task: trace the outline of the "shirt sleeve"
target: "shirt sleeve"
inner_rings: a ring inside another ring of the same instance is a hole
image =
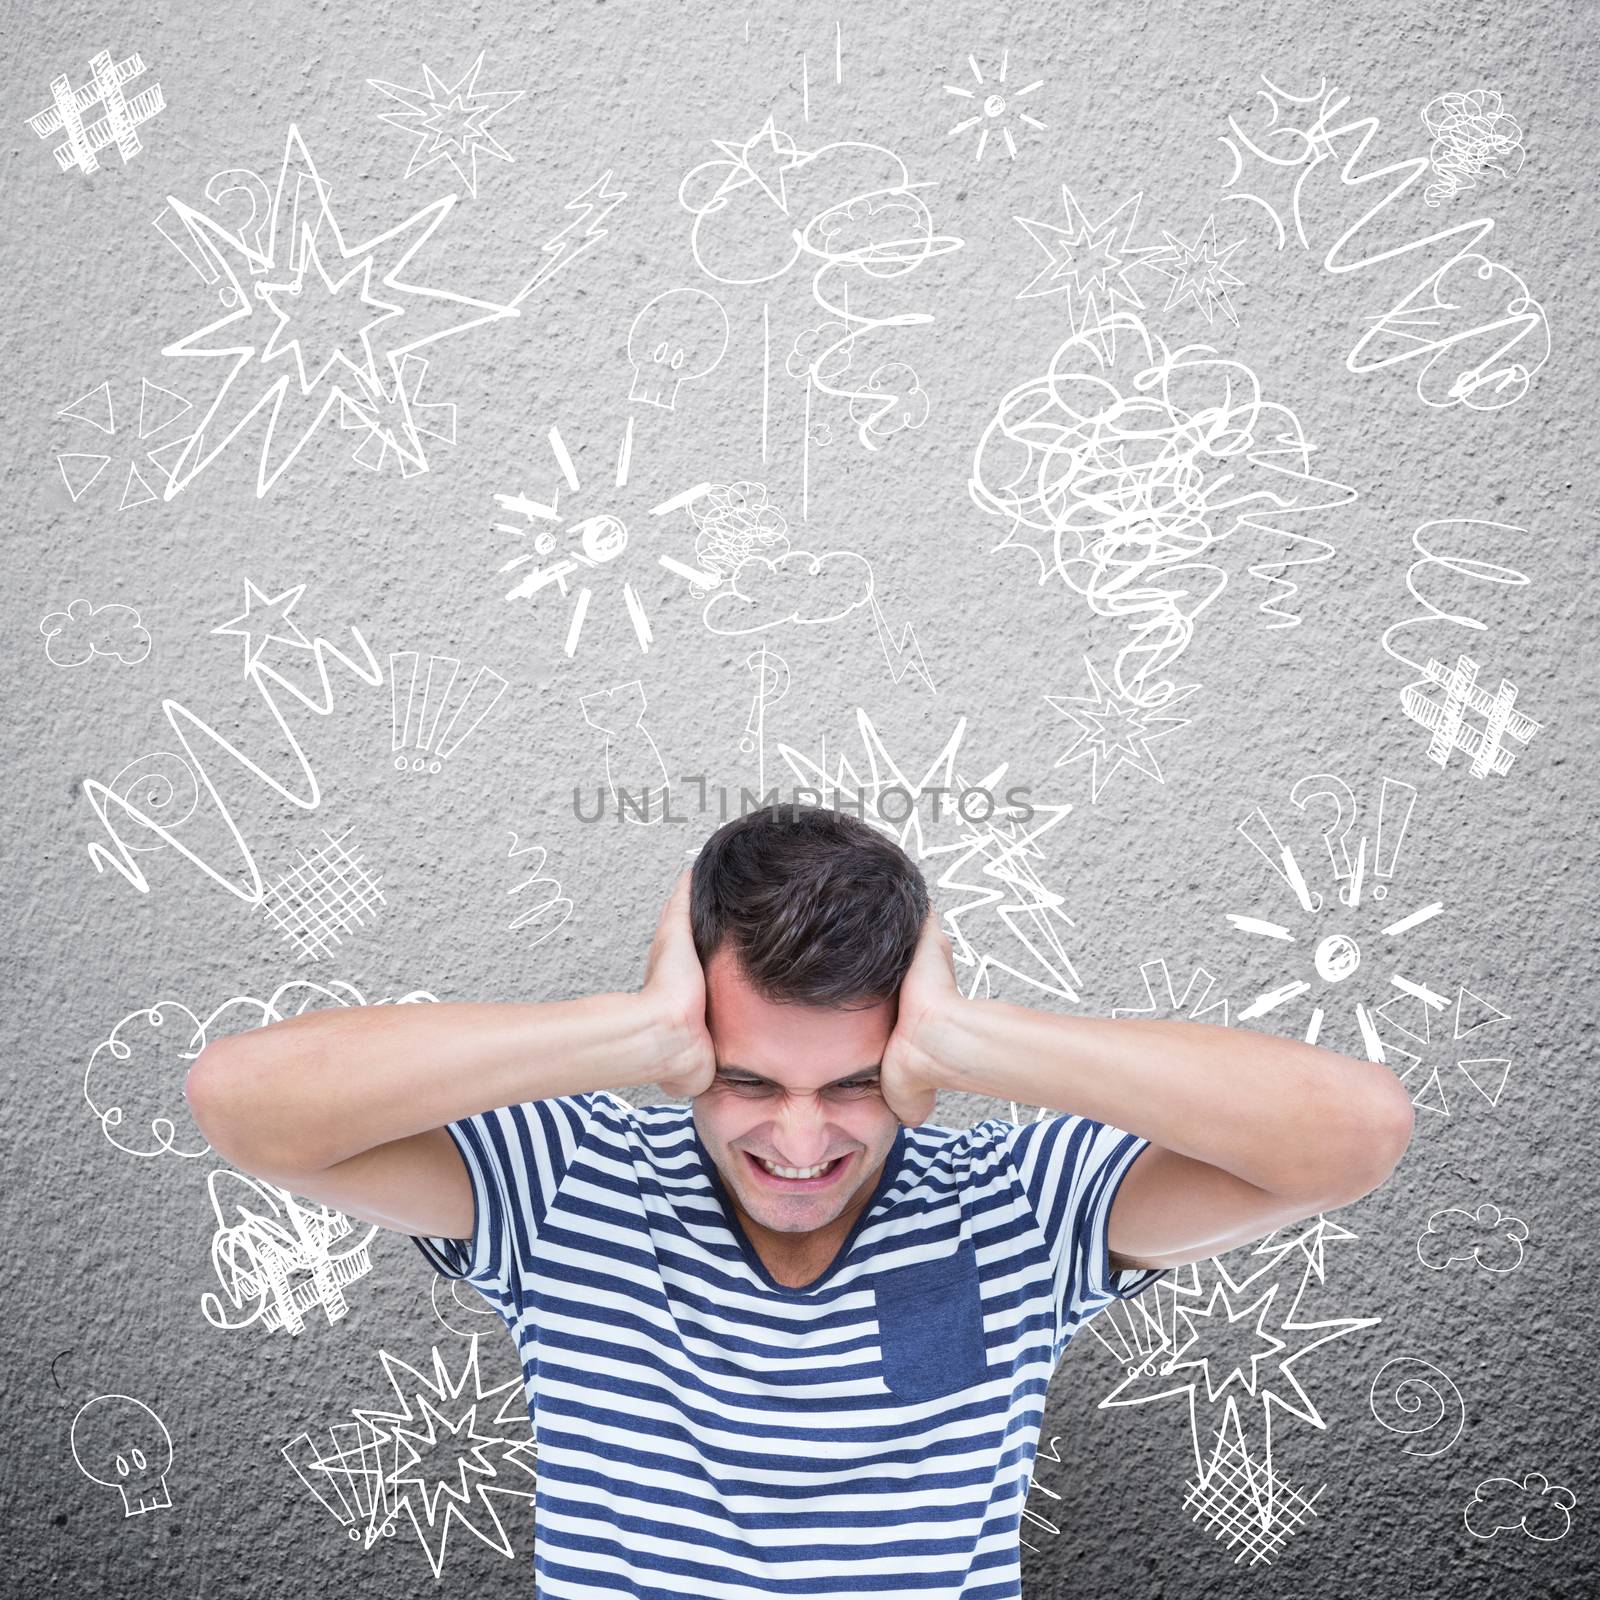
[[[471,1281],[502,1313],[515,1314],[521,1305],[525,1275],[531,1270],[534,1250],[546,1219],[577,1154],[594,1131],[597,1092],[528,1102],[484,1112],[444,1125],[458,1148],[470,1179],[474,1202],[474,1223],[470,1237],[410,1236],[430,1265],[443,1276]]]
[[[1119,1185],[1150,1140],[1085,1117],[1059,1113],[1020,1125],[999,1121],[1002,1145],[1019,1179],[1028,1204],[1048,1244],[1054,1273],[1058,1347],[1064,1347],[1087,1319],[1115,1299],[1131,1299],[1172,1272],[1173,1268],[1111,1268],[1108,1236],[1110,1214]]]

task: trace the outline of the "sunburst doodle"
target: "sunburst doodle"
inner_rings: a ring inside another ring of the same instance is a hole
[[[1047,124],[1015,105],[1017,101],[1039,89],[1044,81],[1040,79],[1008,92],[1005,88],[1009,62],[1009,50],[1003,52],[997,80],[987,85],[975,57],[968,55],[968,64],[976,84],[975,88],[951,84],[944,85],[945,93],[977,103],[977,109],[949,129],[946,138],[959,136],[974,128],[978,129],[974,161],[981,162],[991,133],[998,130],[1011,160],[1017,156],[1017,144],[1010,125],[1012,119],[1036,130],[1044,130]]]

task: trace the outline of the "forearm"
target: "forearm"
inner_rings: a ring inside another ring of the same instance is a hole
[[[962,998],[931,1017],[921,1043],[938,1086],[1081,1115],[1119,1127],[1286,1197],[1317,1199],[1366,1192],[1385,1177],[1405,1148],[1413,1116],[1408,1098],[1388,1067],[1291,1040],[1215,1024],[1138,1018],[1120,1019],[1052,1014],[992,1000]]]
[[[413,1003],[317,1010],[218,1041],[202,1050],[184,1084],[192,1114],[209,1141],[231,1159],[282,1170],[319,1170],[378,1145],[503,1105],[652,1081],[675,1045],[670,1030],[640,993],[609,993],[546,1003]]]

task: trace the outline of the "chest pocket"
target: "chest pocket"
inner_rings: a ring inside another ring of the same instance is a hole
[[[912,1263],[878,1273],[874,1281],[875,1310],[879,1324],[883,1379],[891,1394],[908,1401],[935,1399],[983,1381],[988,1372],[976,1256],[971,1240],[964,1237],[958,1250],[944,1257]]]

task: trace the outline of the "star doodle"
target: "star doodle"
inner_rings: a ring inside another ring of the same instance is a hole
[[[1204,314],[1209,326],[1217,305],[1237,327],[1238,317],[1227,295],[1228,288],[1243,287],[1243,281],[1227,271],[1226,262],[1245,242],[1240,239],[1219,252],[1215,234],[1215,218],[1208,217],[1193,245],[1187,245],[1163,229],[1167,246],[1149,259],[1146,265],[1174,280],[1163,311],[1169,311],[1183,299],[1192,299]]]
[[[406,173],[407,178],[441,160],[447,160],[474,199],[477,193],[477,164],[480,152],[510,164],[514,158],[487,129],[487,123],[523,96],[523,91],[478,92],[475,85],[485,57],[482,51],[472,66],[454,85],[447,86],[424,64],[425,87],[414,90],[372,78],[367,82],[407,108],[404,112],[380,112],[380,120],[415,135],[417,139]]]
[[[250,579],[246,578],[245,610],[237,616],[211,630],[213,634],[234,634],[245,638],[245,670],[247,677],[254,669],[259,655],[269,640],[309,650],[314,646],[288,614],[307,586],[302,583],[269,598]]]
[[[784,173],[802,164],[806,158],[788,134],[777,131],[770,113],[762,127],[742,144],[720,140],[713,141],[732,161],[733,167],[718,189],[717,198],[752,181],[760,187],[778,210],[787,215],[789,206]]]
[[[1101,678],[1090,658],[1083,658],[1091,682],[1091,693],[1083,696],[1043,696],[1048,705],[1076,723],[1081,731],[1053,765],[1058,767],[1087,755],[1091,757],[1091,802],[1097,801],[1104,783],[1125,763],[1159,782],[1165,782],[1149,743],[1187,724],[1190,719],[1160,714],[1197,690],[1197,683],[1179,687],[1168,684],[1166,695],[1149,694],[1141,701],[1112,687]]]

